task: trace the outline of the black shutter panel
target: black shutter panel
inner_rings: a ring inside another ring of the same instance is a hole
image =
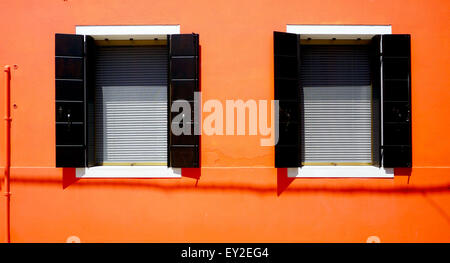
[[[281,32],[274,32],[274,82],[275,100],[279,100],[279,121],[278,142],[275,147],[275,167],[279,168],[286,167],[301,167],[301,148],[300,150],[301,126],[300,118],[301,112],[301,93],[299,77],[300,75],[300,35]]]
[[[372,143],[373,147],[372,161],[375,166],[381,167],[381,35],[377,35],[372,38],[370,46],[370,65],[371,73],[372,95],[372,111],[373,139]]]
[[[199,135],[194,135],[194,127],[198,127],[199,121],[198,116],[194,116],[194,92],[199,91],[199,34],[178,34],[169,36],[169,128],[169,167],[199,167]],[[191,107],[191,122],[183,121],[175,124],[180,126],[185,125],[190,125],[191,134],[176,136],[171,131],[172,121],[180,112],[172,112],[172,103],[178,100],[183,100],[188,101]]]
[[[86,148],[87,162],[86,160],[87,167],[95,166],[95,100],[95,86],[96,84],[95,79],[96,47],[94,39],[90,36],[86,36],[85,43],[85,49],[86,57],[85,61],[86,71],[85,85],[86,91],[86,143]]]
[[[85,167],[85,116],[84,61],[84,37],[79,35],[61,34],[55,34],[55,89],[56,131],[56,167]]]
[[[383,152],[383,163],[384,167],[412,167],[411,117],[411,68],[410,63],[411,59],[410,40],[410,35],[382,35],[382,58],[383,80],[383,142],[382,146]]]

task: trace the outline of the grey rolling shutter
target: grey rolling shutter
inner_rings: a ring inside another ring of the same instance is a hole
[[[382,142],[383,158],[383,163],[384,167],[412,167],[411,117],[411,60],[410,35],[382,35],[382,79],[383,83],[382,94],[383,116],[383,138]]]
[[[275,167],[279,168],[288,167],[297,167],[301,166],[300,137],[301,125],[300,118],[301,98],[299,78],[300,62],[300,35],[281,32],[274,32],[274,84],[275,100],[279,100],[279,121],[278,142],[275,147]]]
[[[198,117],[193,115],[194,107],[194,92],[199,91],[199,34],[177,34],[169,36],[169,115],[169,166],[174,167],[199,167],[200,163],[199,135],[195,135],[195,131],[194,127],[198,127],[199,122]],[[173,103],[179,100],[184,100],[188,102],[191,107],[191,123],[183,119],[180,123],[172,123],[174,118],[181,112],[172,112]],[[190,125],[190,134],[186,134],[177,136],[171,130],[172,125],[177,125],[180,127],[185,127],[182,125]]]
[[[372,165],[372,114],[370,68],[368,47],[364,45],[302,45],[301,72],[301,79],[304,102],[303,119],[304,123],[303,136],[304,143],[303,152],[304,163],[310,165],[330,165],[337,164],[348,165],[359,164]]]
[[[146,46],[97,46],[95,58],[96,64],[95,87],[95,151],[96,163],[102,165],[167,165],[167,46],[154,45]]]
[[[84,167],[86,163],[85,144],[85,117],[84,52],[84,36],[67,34],[55,34],[55,89],[56,131],[56,167]]]

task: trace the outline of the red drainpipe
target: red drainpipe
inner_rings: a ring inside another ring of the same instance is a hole
[[[5,124],[6,130],[5,132],[6,136],[6,141],[5,145],[6,147],[5,152],[5,156],[6,162],[4,170],[4,182],[5,190],[4,194],[6,198],[6,242],[10,244],[10,195],[11,197],[10,188],[10,173],[11,155],[10,157],[11,149],[11,125],[10,102],[10,77],[11,79],[10,70],[10,66],[4,66],[5,80],[5,96],[6,100],[5,107],[5,118],[6,126]]]

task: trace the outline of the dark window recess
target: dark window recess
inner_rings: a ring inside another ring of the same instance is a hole
[[[274,84],[275,100],[279,100],[279,117],[278,142],[275,147],[275,167],[279,168],[286,167],[297,167],[301,166],[300,145],[299,137],[300,131],[299,113],[301,99],[299,78],[300,62],[300,36],[296,34],[285,33],[281,32],[274,32]]]
[[[56,131],[56,167],[84,167],[86,163],[85,134],[85,112],[84,69],[84,36],[65,34],[55,34],[55,109]]]
[[[168,127],[169,137],[169,167],[200,167],[200,140],[199,135],[194,134],[194,124],[198,121],[194,113],[194,92],[199,91],[199,34],[178,34],[178,35],[168,35],[169,43],[169,122]],[[172,123],[173,120],[180,112],[171,112],[173,106],[172,103],[177,100],[187,100],[191,106],[191,123],[186,120],[176,123]],[[181,127],[189,124],[191,133],[190,135],[181,135],[177,136],[171,133],[171,128],[172,124]]]
[[[381,35],[382,50],[383,88],[383,141],[382,145],[383,161],[384,167],[412,167],[412,152],[411,129],[411,76],[410,35]]]

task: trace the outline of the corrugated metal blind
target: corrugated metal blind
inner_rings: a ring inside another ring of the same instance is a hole
[[[303,88],[304,109],[303,116],[304,126],[302,142],[302,148],[305,164],[372,164],[372,114],[370,70],[368,47],[361,45],[302,45],[301,81]]]
[[[95,100],[96,162],[100,164],[167,164],[167,46],[108,46],[98,48],[96,63],[96,96]]]

